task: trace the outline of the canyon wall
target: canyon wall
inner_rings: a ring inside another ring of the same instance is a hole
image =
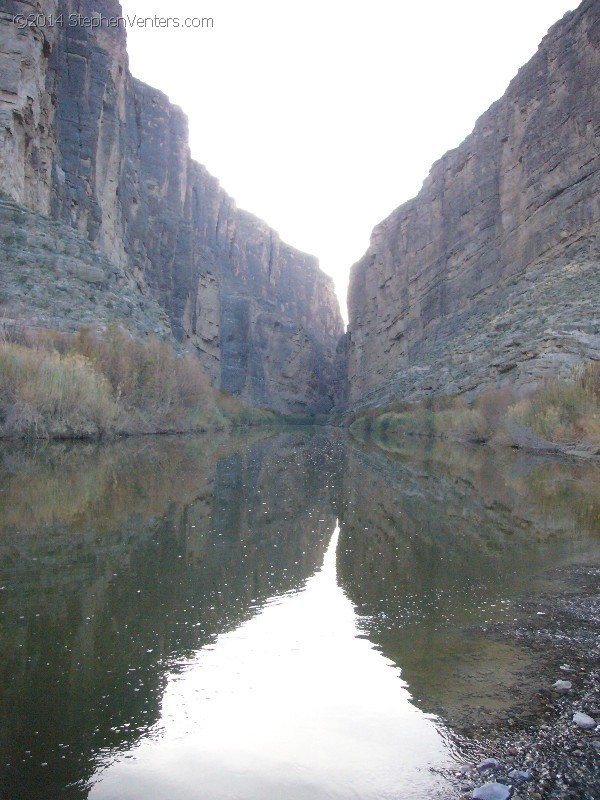
[[[349,290],[349,313],[347,394],[349,406],[382,405],[395,400],[416,400],[434,394],[476,394],[482,387],[510,382],[525,391],[548,375],[567,375],[582,358],[600,359],[600,274],[599,270],[600,172],[600,103],[600,2],[587,0],[551,28],[534,57],[518,73],[503,96],[478,120],[468,139],[435,163],[418,196],[397,209],[374,229],[367,254],[353,267]]]
[[[0,13],[0,187],[15,217],[14,204],[38,213],[28,221],[44,228],[46,217],[78,232],[88,246],[87,261],[98,255],[118,273],[120,282],[138,287],[132,306],[148,308],[150,319],[141,329],[160,329],[165,320],[155,320],[154,303],[167,315],[170,335],[180,348],[194,351],[221,387],[251,402],[290,412],[326,412],[332,403],[332,373],[336,344],[343,328],[332,281],[319,270],[317,260],[288,246],[266,224],[238,208],[205,168],[191,159],[186,116],[165,95],[133,78],[128,71],[125,26],[69,24],[72,13],[108,19],[122,16],[117,0],[6,0]],[[63,23],[21,28],[13,22],[16,14],[63,15]],[[50,317],[65,327],[74,327],[76,315],[47,313],[36,307],[32,298],[28,312],[38,320]],[[15,316],[15,278],[9,276],[2,296],[10,298],[0,310],[6,318]],[[51,269],[61,278],[60,265],[54,258]],[[19,307],[20,318],[27,314],[27,302]],[[127,311],[114,319],[127,322]]]

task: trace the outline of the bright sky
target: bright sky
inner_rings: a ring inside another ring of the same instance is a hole
[[[472,131],[475,120],[502,93],[518,68],[532,56],[545,32],[578,0],[505,0],[498,4],[477,0],[430,0],[426,3],[397,0],[200,0],[121,0],[125,14],[142,16],[213,17],[213,29],[127,29],[132,74],[167,93],[189,116],[192,157],[205,164],[239,205],[267,221],[289,244],[318,256],[323,269],[334,277],[343,313],[350,266],[366,251],[372,227],[403,202],[417,193],[433,162]]]

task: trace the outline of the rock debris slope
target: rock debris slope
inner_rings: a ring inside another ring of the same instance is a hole
[[[518,73],[503,96],[478,120],[468,139],[435,163],[418,196],[400,207],[374,229],[367,254],[353,267],[349,290],[348,366],[346,391],[350,406],[381,405],[396,399],[419,399],[432,394],[475,394],[484,387],[509,381],[521,388],[535,384],[546,375],[567,375],[582,358],[600,358],[600,277],[599,268],[600,172],[600,2],[587,0],[552,27],[533,58]]]
[[[29,262],[27,277],[33,288],[25,302],[18,300],[20,272],[14,260],[14,235],[48,243],[48,253],[52,237],[72,242],[72,229],[79,233],[82,262],[97,262],[119,284],[138,293],[126,303],[112,302],[114,320],[126,321],[134,331],[163,330],[165,321],[155,307],[165,315],[170,337],[194,352],[221,387],[251,402],[290,412],[327,411],[332,402],[332,373],[336,344],[344,329],[331,280],[319,269],[317,260],[286,245],[266,224],[239,209],[205,168],[190,158],[186,117],[165,95],[133,78],[129,72],[124,28],[59,25],[18,29],[13,20],[14,14],[98,14],[106,18],[122,16],[117,0],[4,0],[0,13],[0,189],[8,202],[0,211],[9,244],[0,249],[2,271],[0,312],[5,318],[34,319],[36,323],[72,328],[83,318],[93,317],[97,305],[101,323],[106,317],[106,297],[101,281],[89,293],[76,284],[77,311],[51,293],[35,291],[50,270],[54,280],[69,288],[74,267],[55,256],[45,261],[39,249],[24,256]],[[37,217],[23,212],[29,227],[18,227],[19,206],[37,213]],[[60,225],[48,237],[48,217]],[[147,320],[139,319],[139,308],[146,309]]]

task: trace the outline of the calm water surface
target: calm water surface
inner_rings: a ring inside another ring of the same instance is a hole
[[[323,429],[245,438],[159,438],[100,445],[3,446],[0,452],[0,704],[0,797],[9,799],[180,800],[340,798],[361,800],[445,797],[441,771],[461,758],[460,726],[511,713],[515,685],[532,665],[528,652],[481,634],[481,625],[520,619],[519,599],[554,590],[561,568],[598,559],[600,484],[598,467],[416,440],[383,450]]]

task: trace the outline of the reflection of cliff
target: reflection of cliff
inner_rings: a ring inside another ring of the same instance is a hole
[[[133,743],[157,720],[166,674],[197,648],[249,617],[267,597],[300,586],[322,560],[323,550],[335,521],[331,513],[323,514],[328,490],[320,481],[319,462],[326,458],[320,438],[290,435],[246,445],[242,442],[210,446],[200,439],[125,442],[99,448],[51,448],[41,457],[3,453],[2,506],[6,511],[0,547],[2,586],[2,675],[0,706],[4,722],[0,751],[3,767],[2,794],[9,797],[46,798],[59,795],[61,787],[73,784],[66,796],[85,797],[85,784],[101,760],[113,749]]]
[[[511,509],[512,515],[537,522],[538,534],[548,536],[553,532],[563,534],[580,526],[587,531],[597,531],[600,515],[600,470],[597,464],[578,460],[570,462],[545,456],[517,452],[501,448],[491,452],[484,448],[463,446],[442,440],[427,440],[408,436],[396,441],[377,438],[375,443],[378,449],[385,450],[391,458],[402,463],[408,461],[425,469],[446,476],[449,481],[468,482],[484,504],[503,505]]]
[[[420,441],[401,455],[385,454],[375,449],[349,447],[343,503],[339,559],[340,580],[362,618],[368,636],[399,664],[417,702],[427,711],[439,710],[451,722],[479,713],[483,706],[488,713],[505,709],[514,701],[515,673],[526,664],[526,658],[514,649],[474,635],[469,629],[492,619],[513,620],[512,597],[532,589],[534,577],[567,561],[577,552],[584,556],[595,528],[590,517],[586,526],[571,498],[584,495],[594,468],[506,455],[504,464],[488,450],[453,447]],[[544,507],[544,496],[552,485],[571,486],[570,494],[553,494],[551,508]]]
[[[474,635],[471,628],[487,620],[515,618],[512,601],[547,570],[586,555],[598,518],[597,473],[593,467],[415,440],[397,454],[347,441],[342,433],[300,431],[262,439],[159,438],[90,446],[54,444],[39,449],[11,446],[0,449],[0,714],[0,766],[0,794],[12,798],[84,797],[92,774],[118,750],[126,751],[158,721],[166,679],[199,648],[251,618],[267,598],[301,587],[320,564],[337,515],[341,523],[337,562],[339,580],[370,640],[399,665],[417,703],[428,712],[439,709],[449,722],[509,708],[514,700],[515,672],[527,663],[515,649]]]

